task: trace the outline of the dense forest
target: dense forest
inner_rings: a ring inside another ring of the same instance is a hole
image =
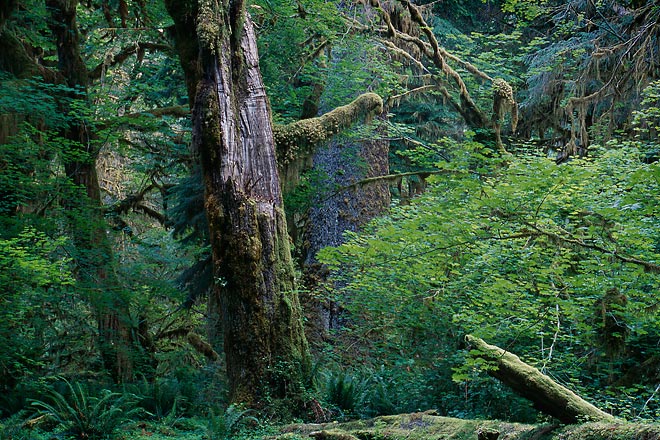
[[[651,0],[357,0],[0,0],[0,439],[407,439],[541,439],[660,438],[660,328],[660,5]]]

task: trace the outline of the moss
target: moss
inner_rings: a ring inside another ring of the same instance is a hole
[[[319,438],[337,438],[341,435],[345,435],[364,440],[386,439],[391,440],[405,439],[410,440],[436,439],[475,440],[478,432],[496,431],[501,433],[501,438],[512,440],[520,440],[529,438],[529,434],[536,430],[534,425],[519,424],[496,421],[468,420],[437,416],[426,413],[413,413],[378,417],[373,419],[339,423],[314,424],[306,425],[293,425],[282,429],[290,435],[294,433]],[[322,437],[313,433],[325,433],[332,436]]]
[[[319,117],[301,120],[284,126],[273,126],[273,132],[276,145],[279,165],[283,165],[298,159],[300,155],[309,154],[313,148],[361,119],[368,119],[374,114],[383,113],[383,102],[381,97],[373,93],[365,93],[349,104],[337,108]]]
[[[498,125],[508,111],[511,115],[511,127],[513,132],[516,132],[518,121],[518,108],[514,96],[513,89],[509,83],[500,78],[493,79],[493,118],[496,124]]]
[[[341,438],[367,440],[385,439],[392,440],[438,440],[442,439],[463,440],[477,440],[481,434],[482,438],[490,438],[499,433],[498,439],[518,440],[660,440],[660,424],[618,423],[587,423],[560,428],[556,425],[539,425],[512,423],[494,420],[466,420],[432,415],[427,412],[378,417],[373,419],[354,421],[343,423],[307,424],[290,425],[283,428],[281,435],[273,438],[280,439],[308,437],[335,439]]]
[[[217,3],[210,0],[199,0],[199,10],[197,16],[197,22],[196,27],[197,37],[201,47],[215,54],[217,50],[217,45],[221,35],[222,25],[221,17],[217,8]]]
[[[532,366],[521,361],[517,356],[498,347],[490,345],[481,339],[468,335],[465,340],[475,349],[472,353],[476,356],[492,363],[495,368],[489,368],[488,373],[508,385],[518,394],[532,401],[538,409],[558,419],[564,423],[573,423],[587,419],[594,421],[614,421],[614,417],[600,410],[568,389],[557,383]]]
[[[622,423],[609,423],[596,422],[566,427],[553,433],[547,438],[551,439],[582,440],[599,440],[603,439],[612,440],[656,440],[660,439],[660,424]]]

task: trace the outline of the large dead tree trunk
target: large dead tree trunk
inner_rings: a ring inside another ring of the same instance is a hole
[[[488,373],[512,388],[514,392],[531,401],[537,409],[565,423],[570,424],[587,421],[614,421],[614,417],[602,411],[586,401],[568,389],[552,380],[537,369],[521,361],[519,357],[496,346],[490,345],[481,339],[468,334],[466,340],[476,351],[475,355],[489,362],[493,363],[496,368],[489,368]]]
[[[220,2],[169,0],[166,5],[176,24],[179,50],[190,91],[195,90],[193,109],[193,146],[200,155],[205,188],[205,204],[210,226],[214,285],[212,295],[221,306],[230,400],[261,408],[270,398],[298,398],[308,377],[310,365],[307,343],[303,332],[301,311],[297,294],[278,174],[270,113],[259,68],[256,41],[252,24],[242,2],[225,0]]]

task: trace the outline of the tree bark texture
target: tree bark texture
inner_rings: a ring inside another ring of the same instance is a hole
[[[552,380],[537,369],[521,361],[519,357],[498,347],[488,344],[480,338],[469,335],[465,339],[475,351],[474,355],[494,364],[496,368],[488,370],[488,374],[500,380],[521,396],[531,401],[537,409],[557,419],[563,423],[570,424],[587,421],[594,421],[611,422],[615,420],[613,416],[602,411],[586,401],[568,389]]]
[[[179,38],[186,37],[184,29],[194,23],[197,43],[200,50],[196,63],[201,69],[196,82],[193,110],[193,147],[200,156],[205,187],[205,206],[209,221],[214,268],[214,286],[212,294],[220,303],[231,401],[257,408],[263,406],[267,398],[297,398],[308,378],[310,365],[307,343],[303,332],[301,311],[295,286],[294,273],[282,201],[269,108],[259,68],[256,39],[251,21],[240,2],[192,2],[167,2],[168,9],[175,21]],[[185,47],[195,47],[195,42],[177,41]],[[182,64],[194,65],[194,60],[182,58]],[[185,9],[192,15],[180,15]]]
[[[368,122],[376,116],[383,114],[384,106],[381,97],[373,93],[364,93],[348,104],[334,109],[324,114],[274,128],[278,164],[284,192],[293,190],[303,172],[311,169],[323,176],[325,188],[317,188],[318,192],[309,210],[303,214],[296,212],[290,213],[288,221],[289,229],[299,251],[297,256],[304,269],[303,277],[306,291],[313,292],[326,278],[326,270],[316,261],[316,253],[324,246],[336,246],[343,243],[343,234],[345,230],[355,231],[389,207],[390,197],[388,182],[382,181],[339,192],[328,196],[328,192],[336,187],[346,187],[364,178],[387,175],[389,170],[389,142],[381,139],[340,140],[333,137],[363,119]],[[338,305],[329,301],[318,301],[319,296],[313,293],[302,297],[306,318],[307,333],[311,340],[323,339],[330,329],[336,327],[338,316]]]

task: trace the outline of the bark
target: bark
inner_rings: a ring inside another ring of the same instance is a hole
[[[126,381],[133,377],[134,352],[130,329],[127,323],[128,305],[118,292],[119,283],[113,269],[113,251],[106,232],[106,225],[101,212],[101,194],[96,168],[96,160],[98,152],[94,149],[93,134],[89,125],[83,120],[71,121],[69,125],[60,135],[70,141],[71,148],[77,150],[70,156],[75,157],[64,164],[66,174],[76,186],[84,190],[84,195],[69,201],[67,207],[77,253],[78,278],[82,286],[87,289],[96,313],[99,335],[99,346],[104,364],[116,382]],[[76,90],[68,96],[73,99],[86,99],[86,95],[89,79],[80,51],[81,42],[76,19],[77,1],[65,0],[47,0],[46,4],[51,14],[50,28],[56,43],[58,54],[58,69],[68,86]],[[69,108],[62,108],[63,113],[68,113]]]
[[[331,138],[361,120],[369,121],[383,112],[383,100],[375,93],[364,93],[347,105],[338,107],[320,116],[301,120],[287,125],[273,127],[274,131],[280,175],[283,179],[283,192],[290,191],[294,189],[302,172],[313,169],[325,176],[326,187],[346,187],[365,177],[373,177],[388,173],[389,142],[382,140],[338,140]],[[336,327],[339,314],[337,304],[331,301],[321,300],[324,296],[318,292],[319,286],[325,282],[327,271],[316,260],[316,253],[324,246],[336,246],[343,243],[343,233],[347,230],[355,231],[386,209],[391,203],[388,182],[379,181],[329,195],[320,187],[311,207],[305,212],[289,212],[288,229],[298,249],[297,257],[303,267],[303,281],[306,288],[302,300],[306,314],[306,330],[311,341],[325,338],[331,328]]]
[[[212,295],[221,310],[230,399],[259,409],[270,399],[291,398],[299,404],[304,385],[309,379],[310,359],[302,325],[302,315],[296,290],[285,217],[283,210],[269,107],[259,69],[256,39],[251,21],[241,2],[183,2],[167,1],[168,10],[175,22],[182,65],[199,66],[199,77],[194,69],[186,69],[187,82],[196,84],[193,102],[193,147],[200,156],[205,188],[205,206],[209,221],[214,270],[214,285]],[[196,35],[190,35],[190,23],[196,24]],[[199,52],[194,58],[189,48],[199,47]]]
[[[314,169],[327,176],[325,180],[327,188],[316,195],[307,215],[304,225],[300,245],[306,291],[311,293],[304,298],[310,340],[326,339],[330,330],[340,326],[341,310],[337,303],[328,299],[323,287],[327,280],[327,268],[321,266],[316,257],[319,250],[327,246],[339,246],[345,241],[344,236],[345,231],[357,231],[372,219],[386,210],[390,205],[391,199],[388,181],[378,180],[357,186],[350,186],[360,180],[389,174],[389,141],[378,139],[377,133],[375,139],[355,141],[343,140],[333,140],[319,150],[313,157]],[[348,188],[328,194],[328,190],[335,188]]]
[[[521,361],[519,357],[498,347],[488,344],[480,338],[469,335],[465,339],[476,351],[474,355],[494,364],[496,368],[487,370],[489,374],[511,387],[513,391],[532,402],[537,409],[557,419],[563,423],[572,424],[587,421],[613,422],[615,418],[597,408],[563,386],[555,382],[535,368]]]
[[[327,113],[317,117],[305,119],[285,125],[274,127],[274,131],[279,171],[282,177],[284,191],[293,189],[298,182],[299,175],[307,167],[310,160],[320,147],[334,136],[354,124],[361,119],[369,120],[375,115],[381,114],[383,110],[383,101],[379,95],[372,93],[366,93],[361,95],[352,102],[346,105],[338,107]]]

